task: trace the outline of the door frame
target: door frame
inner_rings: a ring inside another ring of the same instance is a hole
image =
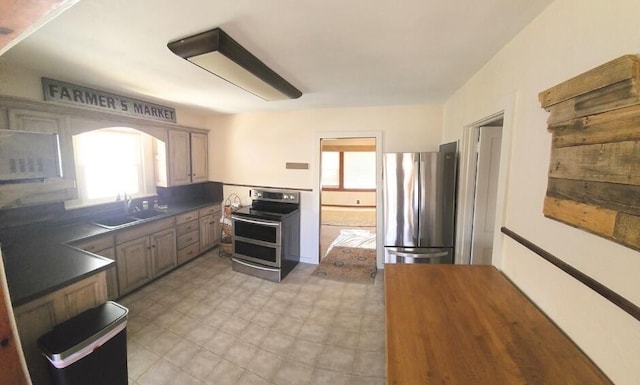
[[[315,138],[315,144],[313,147],[313,157],[314,161],[313,174],[314,186],[312,207],[317,212],[316,220],[318,242],[318,246],[312,263],[318,264],[320,251],[319,243],[320,239],[319,235],[321,230],[320,206],[321,188],[321,145],[323,139],[346,139],[369,138],[375,138],[376,164],[376,243],[377,269],[384,269],[383,229],[383,222],[382,169],[383,147],[381,131],[355,131],[353,132],[324,132],[316,133]]]
[[[502,137],[500,149],[501,155],[499,170],[493,243],[492,264],[500,269],[502,261],[502,234],[499,229],[504,225],[506,209],[506,196],[508,169],[510,158],[510,149],[513,113],[513,108],[506,108],[498,112],[494,113],[465,126],[463,130],[462,144],[460,154],[460,175],[458,187],[458,204],[456,242],[455,251],[455,264],[470,264],[475,192],[475,184],[477,161],[476,155],[477,137],[481,126],[491,125],[502,118]]]
[[[488,181],[487,177],[494,173],[485,174],[481,173],[493,171],[492,167],[496,163],[486,162],[494,157],[492,149],[496,149],[490,144],[482,140],[488,138],[483,136],[483,130],[490,129],[497,129],[500,141],[498,144],[497,155],[500,156],[501,147],[503,126],[502,117],[500,117],[500,122],[496,121],[491,123],[474,128],[474,132],[477,140],[476,153],[476,159],[474,190],[474,199],[472,221],[473,221],[470,250],[470,264],[480,264],[475,260],[476,254],[476,247],[479,246],[478,241],[479,232],[478,225],[480,225],[478,211],[484,209],[484,215],[495,214],[495,209],[493,213],[489,213],[484,206],[487,202],[486,200],[480,201],[478,196],[479,192],[479,186],[487,187],[487,190],[483,191],[489,199],[497,199],[496,195],[491,198],[488,193],[494,184],[497,192],[498,174],[495,174],[495,182],[484,184],[483,181]],[[489,158],[481,163],[483,152],[488,149]],[[495,234],[495,230],[492,225],[491,235]],[[493,235],[491,238],[491,249],[493,249]],[[497,166],[499,171],[500,164],[498,162]],[[485,235],[484,240],[488,239]]]

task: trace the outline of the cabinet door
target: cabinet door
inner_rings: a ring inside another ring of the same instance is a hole
[[[200,249],[202,253],[209,249],[213,247],[214,240],[213,229],[214,228],[213,223],[213,215],[206,215],[200,219]]]
[[[169,153],[168,162],[170,171],[169,176],[171,186],[182,185],[191,183],[190,144],[190,140],[189,133],[185,131],[170,130],[168,134],[168,139]]]
[[[177,263],[176,234],[175,229],[170,229],[152,235],[150,236],[151,242],[151,247],[154,270],[154,277],[169,271],[175,267]]]
[[[207,154],[208,142],[208,138],[206,134],[195,133],[191,133],[191,177],[192,183],[204,182],[208,181],[208,159]]]
[[[39,111],[34,111],[15,109],[11,109],[9,112],[9,120],[11,129],[23,131],[40,132],[44,133],[59,134],[64,124],[64,117],[57,115]]]
[[[152,263],[150,249],[151,249],[149,237],[144,237],[121,244],[116,247],[116,255],[118,274],[118,279],[120,296],[148,282],[153,278]]]

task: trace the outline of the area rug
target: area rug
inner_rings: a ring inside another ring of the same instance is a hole
[[[376,264],[376,249],[357,248],[341,247],[337,246],[332,248],[328,255],[323,258],[317,268],[312,274],[313,276],[342,282],[372,284],[374,283],[377,271]]]

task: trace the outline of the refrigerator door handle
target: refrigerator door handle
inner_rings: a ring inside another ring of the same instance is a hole
[[[445,251],[446,252],[441,252],[426,254],[418,254],[399,252],[392,252],[397,256],[403,257],[405,258],[424,259],[437,258],[444,257],[448,256],[449,252]]]

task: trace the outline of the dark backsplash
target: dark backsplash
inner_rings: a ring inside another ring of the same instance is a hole
[[[157,187],[157,192],[160,202],[169,204],[193,201],[203,201],[208,200],[221,202],[223,199],[223,187],[222,183],[216,182],[207,182],[203,183],[181,186],[167,188]]]
[[[0,210],[0,230],[6,229],[23,225],[49,221],[54,221],[62,223],[75,221],[79,218],[117,212],[123,210],[123,202],[114,202],[66,211],[63,202],[59,202],[28,207]],[[168,204],[195,201],[206,201],[221,202],[223,198],[223,184],[218,182],[208,182],[204,183],[166,188],[157,187],[157,196],[160,204]],[[141,207],[143,199],[153,203],[154,197],[132,199],[132,206]]]

